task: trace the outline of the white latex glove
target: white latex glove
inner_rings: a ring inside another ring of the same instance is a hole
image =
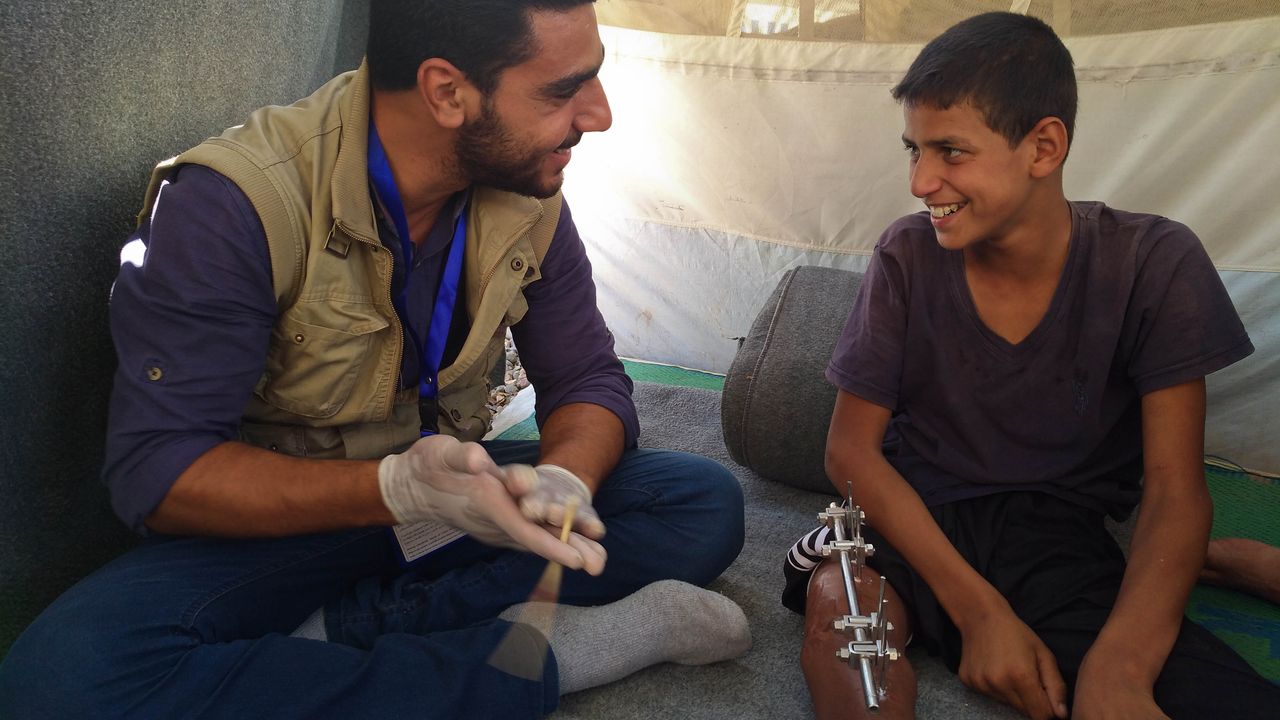
[[[462,443],[448,435],[432,435],[419,440],[403,453],[385,457],[379,465],[378,476],[382,499],[399,524],[426,520],[440,522],[463,531],[484,544],[530,551],[572,569],[602,567],[603,561],[597,554],[598,545],[581,537],[566,544],[541,525],[523,517],[515,500],[530,492],[537,478],[522,474],[511,474],[498,467],[478,443]]]
[[[571,498],[576,498],[578,506],[572,523],[573,535],[580,535],[591,545],[575,544],[583,553],[587,570],[593,574],[593,555],[586,550],[598,550],[601,571],[606,557],[603,547],[592,541],[602,538],[605,533],[605,527],[592,505],[592,497],[588,488],[575,474],[560,466],[549,464],[542,464],[535,467],[519,464],[503,466],[508,477],[530,489],[519,497],[519,503],[523,516],[534,522],[555,527],[563,526],[565,508]]]
[[[584,535],[597,539],[603,537],[605,528],[591,504],[592,496],[586,485],[573,473],[558,465],[542,464],[535,467],[524,465],[510,465],[503,467],[509,475],[531,489],[520,497],[519,504],[524,516],[532,521],[559,527],[563,525],[565,508],[570,498],[577,498],[578,506],[572,527]]]

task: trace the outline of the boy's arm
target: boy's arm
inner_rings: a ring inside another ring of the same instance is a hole
[[[1205,411],[1205,384],[1203,378],[1150,393],[1142,397],[1143,444],[1145,473],[1143,494],[1127,567],[1117,601],[1104,627],[1082,663],[1075,695],[1075,716],[1080,718],[1163,717],[1154,702],[1151,691],[1178,634],[1188,596],[1203,563],[1212,520],[1212,504],[1203,475],[1203,442]]]
[[[870,524],[888,540],[927,583],[963,636],[960,678],[968,686],[1002,700],[1032,718],[1066,717],[1066,688],[1051,652],[1029,627],[1019,620],[1003,597],[962,558],[942,532],[916,492],[886,460],[880,448],[892,411],[842,390],[837,399],[827,441],[826,470],[834,486],[844,495],[846,481],[852,482],[854,499],[864,510]]]

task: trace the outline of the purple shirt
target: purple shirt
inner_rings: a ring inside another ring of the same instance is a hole
[[[144,522],[176,480],[198,457],[220,443],[238,438],[242,414],[264,369],[267,350],[277,312],[265,233],[249,200],[228,178],[201,166],[183,166],[174,171],[160,193],[150,218],[128,239],[110,302],[111,329],[119,361],[111,399],[104,472],[116,513],[136,531],[145,532]],[[630,381],[613,351],[613,338],[598,310],[589,261],[566,204],[541,269],[542,278],[525,289],[529,312],[512,330],[526,372],[537,391],[536,417],[540,425],[558,407],[579,401],[599,405],[615,413],[623,422],[626,446],[633,445],[639,430]],[[456,216],[464,207],[467,193],[459,193],[444,210],[414,259],[408,299],[410,324],[425,338]],[[459,301],[442,365],[448,366],[456,356],[469,329],[464,303]],[[381,240],[396,258],[393,293],[403,284],[404,262],[392,223],[378,222]],[[403,356],[401,387],[417,385],[419,353],[407,342]]]
[[[1068,258],[1046,315],[1026,338],[1014,346],[987,328],[976,311],[965,277],[963,253],[941,248],[925,212],[901,218],[886,230],[878,242],[848,322],[827,369],[827,378],[841,389],[894,411],[885,442],[886,457],[930,506],[1012,489],[1039,490],[1121,517],[1131,511],[1142,491],[1141,395],[1196,379],[1245,358],[1254,349],[1214,266],[1196,236],[1187,227],[1162,217],[1116,211],[1100,203],[1071,203],[1073,227]]]

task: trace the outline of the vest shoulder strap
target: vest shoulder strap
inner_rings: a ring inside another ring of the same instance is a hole
[[[262,223],[270,255],[274,291],[278,307],[283,308],[293,303],[300,286],[306,251],[306,241],[301,235],[300,224],[295,222],[291,207],[284,199],[270,174],[264,171],[244,149],[232,142],[215,137],[190,150],[157,165],[148,188],[144,207],[137,220],[140,225],[150,213],[159,193],[162,182],[172,169],[184,164],[199,164],[215,170],[235,183],[248,198]]]
[[[564,197],[558,191],[553,197],[540,200],[543,208],[543,215],[529,231],[529,235],[537,263],[540,267],[552,241],[560,216]]]

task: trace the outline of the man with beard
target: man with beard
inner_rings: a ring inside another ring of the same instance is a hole
[[[735,559],[743,539],[742,490],[726,469],[694,455],[636,449],[637,420],[627,379],[596,303],[589,262],[559,190],[572,147],[587,133],[606,130],[612,117],[597,73],[604,59],[593,8],[588,0],[373,2],[366,62],[290,107],[272,107],[156,168],[137,230],[126,246],[110,305],[118,358],[104,475],[118,515],[148,539],[59,598],[18,640],[0,670],[0,715],[7,717],[292,717],[526,717],[554,711],[559,695],[617,679],[653,662],[706,663],[740,655],[750,642],[742,611],[724,597],[702,589]],[[509,325],[536,391],[541,443],[478,443],[490,424],[486,378],[499,361]],[[515,623],[546,565],[544,557],[568,568],[555,630]],[[560,528],[571,505],[577,512],[565,543]]]

